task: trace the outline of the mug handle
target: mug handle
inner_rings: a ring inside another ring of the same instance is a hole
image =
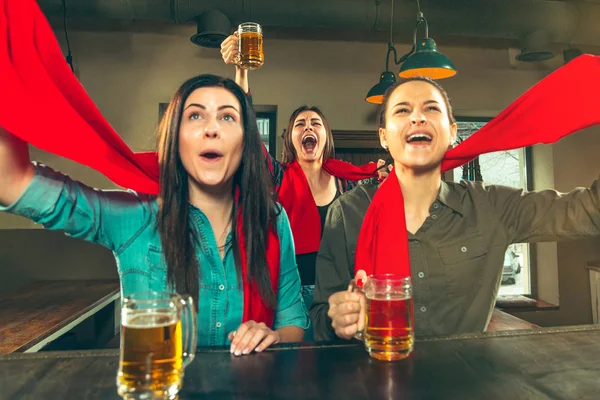
[[[366,278],[357,280],[352,278],[349,287],[349,291],[354,292],[360,293],[364,295],[363,287],[366,282]],[[359,322],[362,318],[363,322],[363,329],[358,331],[354,334],[354,338],[360,341],[364,341],[364,326],[366,321],[366,317],[364,308],[361,303],[361,309],[359,313]]]
[[[197,328],[196,311],[193,299],[190,295],[186,295],[181,297],[180,303],[184,306],[182,325],[187,327],[182,343],[183,349],[182,353],[183,357],[183,368],[187,367],[194,359],[197,345]]]

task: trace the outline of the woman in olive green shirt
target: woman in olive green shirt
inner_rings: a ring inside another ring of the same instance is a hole
[[[581,188],[564,195],[553,190],[529,192],[518,189],[473,182],[448,183],[441,180],[441,160],[456,139],[457,127],[447,94],[436,82],[423,78],[415,78],[401,82],[386,94],[380,117],[380,139],[382,146],[390,151],[403,194],[408,233],[415,316],[416,335],[444,335],[485,330],[492,312],[501,279],[504,255],[508,246],[513,243],[555,240],[562,238],[600,235],[600,182],[596,181],[590,188]],[[349,339],[358,331],[360,305],[358,294],[349,292],[348,285],[354,274],[354,259],[358,237],[365,214],[377,189],[377,185],[363,185],[343,195],[330,206],[317,259],[315,297],[310,312],[317,340]]]

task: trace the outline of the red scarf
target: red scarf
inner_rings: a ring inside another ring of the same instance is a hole
[[[118,185],[144,193],[157,194],[159,170],[156,153],[133,153],[125,143],[104,118],[69,68],[52,31],[45,17],[34,0],[0,0],[0,108],[0,126],[34,146],[46,151],[88,166],[102,173]],[[248,283],[245,241],[241,234],[240,247],[242,262],[244,297],[243,321],[254,320],[272,326],[275,311],[265,306],[254,283]],[[280,265],[280,245],[276,233],[269,230],[267,246],[267,258],[273,290],[277,293]],[[241,220],[238,226],[242,228]]]
[[[496,117],[469,138],[446,153],[442,163],[442,172],[463,165],[483,153],[514,149],[542,143],[554,143],[563,137],[593,125],[600,123],[600,112],[598,108],[598,95],[600,91],[600,56],[582,55],[558,69],[536,84]],[[376,193],[363,221],[357,245],[355,261],[355,271],[364,270],[368,274],[394,273],[410,276],[409,250],[403,199],[398,180],[394,170],[388,177]]]
[[[258,322],[264,322],[267,326],[272,327],[274,320],[274,310],[266,306],[259,294],[256,282],[250,282],[247,278],[247,252],[245,246],[245,239],[243,231],[242,216],[241,207],[237,219],[237,228],[240,245],[240,254],[242,265],[242,271],[244,294],[244,299],[243,322],[251,320]],[[269,227],[267,239],[267,262],[269,266],[270,278],[273,291],[277,296],[280,270],[280,243],[275,229]]]
[[[295,254],[301,254],[317,252],[320,246],[321,232],[320,216],[305,175],[298,162],[294,161],[286,166],[284,176],[278,196],[278,200],[288,214],[294,238]],[[376,176],[377,163],[370,163],[359,167],[340,160],[329,159],[322,165],[326,172],[337,178],[354,181]]]

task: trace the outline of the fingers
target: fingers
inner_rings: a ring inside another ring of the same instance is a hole
[[[358,326],[355,322],[355,324],[353,324],[342,327],[335,328],[335,335],[342,339],[349,340],[353,338],[354,336],[358,331]]]
[[[360,296],[358,293],[349,291],[340,291],[342,292],[337,292],[330,296],[328,301],[329,301],[330,308],[335,307],[340,304],[348,302],[359,302]]]
[[[361,315],[361,300],[364,296],[360,293],[348,291],[334,293],[329,299],[330,308],[328,314],[332,321],[332,326],[337,336],[344,339],[351,339],[358,330],[360,322],[360,318],[364,318],[364,311]],[[361,275],[359,271],[357,275],[360,279]],[[362,272],[366,280],[366,275],[363,270]],[[348,287],[350,291],[352,286]]]
[[[238,51],[238,40],[237,35],[231,35],[225,39],[221,44],[221,49],[220,51],[223,59],[226,64],[233,64],[235,60],[235,56],[237,55]]]
[[[234,336],[235,338],[236,332],[237,331],[233,331],[228,334],[228,339],[230,342],[233,341]]]
[[[236,332],[231,341],[230,351],[233,355],[239,351],[241,355],[241,348],[239,345],[240,342],[245,335],[256,323],[253,321],[249,321],[240,325]],[[235,354],[238,355],[240,354]]]
[[[259,343],[255,347],[255,351],[257,352],[261,352],[273,344],[277,344],[280,340],[279,335],[276,331],[268,330],[270,331],[268,335]]]
[[[275,343],[279,342],[279,334],[276,332],[270,329],[263,323],[257,323],[254,321],[248,321],[240,326],[240,327],[236,332],[232,332],[229,336],[233,339],[230,351],[233,354],[237,356],[250,354],[253,351],[260,352]]]

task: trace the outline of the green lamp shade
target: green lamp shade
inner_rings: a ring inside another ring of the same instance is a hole
[[[416,76],[424,76],[435,80],[447,78],[454,76],[457,72],[453,64],[446,56],[439,52],[433,39],[427,38],[420,41],[417,45],[415,53],[408,57],[401,67],[398,75],[402,78],[408,78]]]
[[[381,74],[379,82],[374,86],[370,89],[365,99],[368,102],[374,104],[382,104],[384,95],[387,89],[391,86],[396,82],[396,78],[393,72],[386,71]]]

